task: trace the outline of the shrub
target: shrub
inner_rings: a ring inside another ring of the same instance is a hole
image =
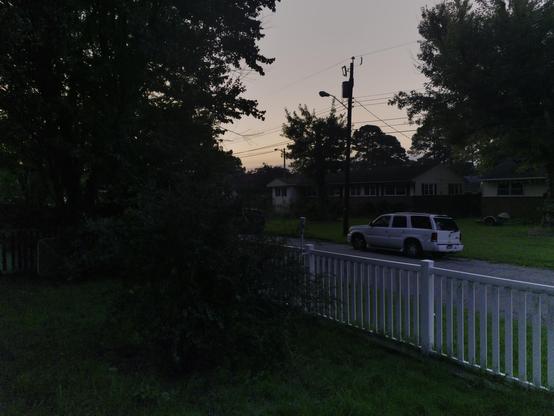
[[[303,272],[299,262],[294,259],[284,262],[286,251],[279,242],[260,239],[246,241],[238,237],[235,219],[239,212],[232,199],[223,197],[214,189],[199,189],[193,184],[187,184],[178,190],[164,191],[153,189],[143,192],[139,204],[124,217],[127,245],[121,250],[128,288],[127,294],[118,305],[114,319],[126,327],[142,345],[161,347],[167,360],[178,370],[187,370],[240,361],[256,366],[281,358],[286,352],[287,336],[292,318],[302,303]],[[187,197],[194,191],[195,199]]]

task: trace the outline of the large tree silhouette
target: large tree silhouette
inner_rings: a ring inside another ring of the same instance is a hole
[[[53,2],[1,2],[0,15],[0,156],[31,171],[37,171],[48,180],[55,203],[77,213],[91,210],[99,200],[99,190],[105,199],[125,196],[139,180],[152,178],[161,173],[205,171],[208,164],[199,154],[221,151],[216,141],[220,124],[243,115],[261,116],[255,101],[242,98],[244,87],[240,80],[240,70],[244,67],[263,74],[262,64],[273,62],[259,53],[257,42],[263,35],[259,17],[265,7],[274,10],[276,0],[148,1],[115,0],[108,2],[65,0]]]
[[[356,130],[353,135],[353,150],[355,153],[355,160],[363,162],[370,167],[399,165],[407,161],[407,157],[406,152],[396,137],[383,133],[381,129],[377,126],[371,125],[365,125]]]
[[[304,174],[313,179],[316,185],[321,210],[325,208],[327,199],[326,178],[328,173],[339,171],[342,167],[341,163],[344,157],[346,130],[344,120],[333,108],[329,115],[325,117],[318,117],[305,106],[299,106],[298,111],[290,112],[286,110],[287,121],[283,126],[283,135],[293,141],[287,146],[289,156],[292,160],[291,166],[296,171]]]
[[[422,35],[419,69],[427,78],[424,91],[399,92],[392,102],[407,110],[411,120],[417,121],[420,126],[416,135],[419,139],[419,148],[425,151],[433,151],[435,138],[442,149],[452,146],[457,150],[468,151],[482,158],[495,158],[498,152],[526,159],[528,163],[544,165],[548,175],[550,196],[554,196],[554,55],[554,38],[551,31],[554,26],[554,2],[550,0],[483,1],[449,0],[424,10],[418,33]],[[425,136],[432,131],[433,136]]]

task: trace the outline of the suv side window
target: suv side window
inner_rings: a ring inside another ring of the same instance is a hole
[[[412,228],[423,229],[432,229],[430,218],[426,216],[411,216],[411,224]]]
[[[405,216],[394,216],[392,224],[393,229],[394,228],[407,228],[407,217]]]
[[[388,227],[390,222],[390,216],[384,216],[380,217],[373,222],[371,224],[372,227]]]

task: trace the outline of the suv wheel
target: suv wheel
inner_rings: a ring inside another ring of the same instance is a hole
[[[355,250],[362,250],[366,249],[367,245],[365,240],[364,237],[358,234],[356,234],[352,237],[351,241],[352,245]]]
[[[409,240],[405,242],[404,249],[404,254],[408,257],[413,258],[417,258],[421,257],[422,253],[422,251],[421,246],[419,242],[415,240]]]

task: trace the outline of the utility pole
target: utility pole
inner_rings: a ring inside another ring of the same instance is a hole
[[[347,115],[347,126],[346,149],[344,173],[344,189],[343,193],[344,198],[343,213],[343,235],[347,235],[349,229],[350,183],[351,148],[352,128],[352,112],[353,98],[354,76],[354,63],[355,57],[352,57],[351,60],[349,72],[349,80],[344,82],[343,83],[343,98],[348,98]],[[346,72],[346,68],[344,68],[344,72]]]
[[[274,151],[280,151],[283,158],[283,169],[287,170],[286,169],[286,150],[285,148],[281,149],[275,148]]]

